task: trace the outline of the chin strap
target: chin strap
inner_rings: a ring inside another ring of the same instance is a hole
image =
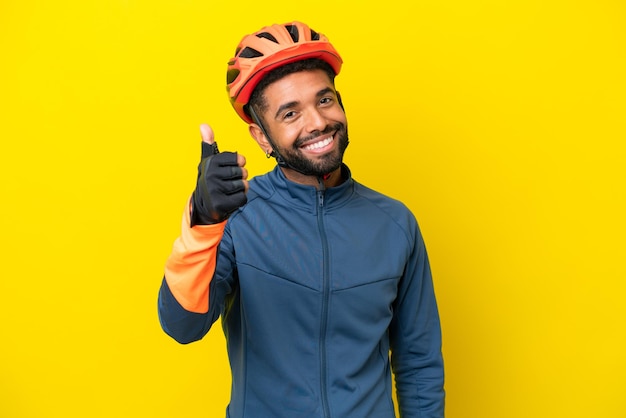
[[[290,167],[280,154],[276,151],[276,147],[274,144],[265,127],[251,105],[246,107],[250,115],[253,120],[259,127],[261,131],[269,143],[272,147],[272,152],[266,152],[267,157],[273,157],[276,159],[278,166],[285,167],[296,170],[292,167]]]

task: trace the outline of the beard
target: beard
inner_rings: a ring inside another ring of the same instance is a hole
[[[332,172],[341,167],[345,151],[349,143],[347,129],[346,125],[339,122],[335,124],[327,126],[321,133],[305,137],[298,138],[290,148],[280,148],[274,147],[286,166],[304,175],[321,177]],[[338,142],[338,148],[326,154],[315,160],[307,158],[300,148],[300,145],[310,140],[329,133],[336,131],[335,138]]]

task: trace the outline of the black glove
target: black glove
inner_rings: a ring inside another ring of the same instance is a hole
[[[237,153],[229,152],[219,153],[217,143],[209,144],[203,141],[201,161],[198,167],[198,173],[197,184],[192,196],[191,226],[198,225],[207,225],[221,222],[228,218],[230,214],[247,202],[247,198],[244,191],[244,187],[242,170],[237,163]]]

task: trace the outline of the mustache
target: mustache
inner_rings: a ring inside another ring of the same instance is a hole
[[[296,140],[293,145],[294,148],[299,148],[303,144],[307,142],[315,139],[321,136],[326,135],[334,131],[342,132],[345,131],[345,126],[342,122],[338,122],[332,125],[328,125],[321,131],[317,131],[305,137],[301,137]]]

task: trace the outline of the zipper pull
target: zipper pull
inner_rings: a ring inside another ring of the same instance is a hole
[[[324,197],[325,187],[324,180],[322,177],[318,177],[318,181],[319,185],[318,194],[319,206],[322,207],[323,207],[324,203]]]

